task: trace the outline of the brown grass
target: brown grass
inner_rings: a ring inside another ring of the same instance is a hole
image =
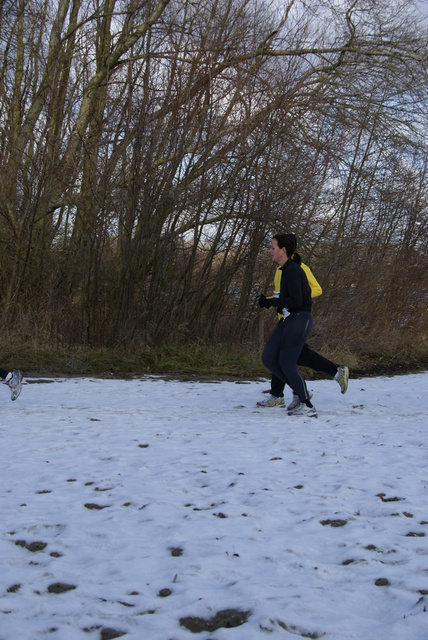
[[[157,348],[128,351],[86,347],[67,346],[40,342],[35,339],[30,342],[22,342],[9,336],[9,340],[3,340],[0,350],[0,365],[4,368],[19,368],[28,376],[76,376],[127,377],[150,374],[220,378],[225,377],[252,379],[270,376],[261,361],[261,349],[254,345],[243,345],[239,346],[190,344],[184,345],[167,345]],[[384,375],[424,370],[428,368],[428,345],[420,341],[417,348],[404,352],[402,344],[385,346],[384,344],[358,349],[328,346],[310,340],[309,345],[337,364],[347,364],[353,376]],[[303,370],[307,379],[316,379],[319,375],[309,370]]]

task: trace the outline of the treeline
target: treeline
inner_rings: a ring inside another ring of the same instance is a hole
[[[427,74],[428,50],[427,26],[411,0],[289,0],[277,3],[249,0],[6,0],[0,4],[0,231],[2,266],[0,274],[1,332],[3,342],[17,332],[23,341],[36,335],[48,344],[104,346],[108,348],[143,349],[170,343],[258,344],[273,322],[254,304],[259,291],[270,289],[274,272],[265,251],[274,232],[293,231],[299,238],[299,252],[321,282],[325,292],[315,308],[314,342],[333,348],[345,344],[358,352],[389,348],[427,350],[428,197]]]

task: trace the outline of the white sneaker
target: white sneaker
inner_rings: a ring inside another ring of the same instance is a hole
[[[293,393],[291,402],[287,407],[287,411],[291,411],[297,408],[301,403],[299,396]],[[311,399],[313,395],[313,392],[308,391],[309,399]]]
[[[257,408],[258,407],[273,407],[280,406],[284,405],[284,397],[282,396],[278,397],[276,396],[270,395],[270,397],[265,400],[260,401],[256,403]]]
[[[291,416],[316,417],[314,418],[318,418],[317,412],[315,407],[309,407],[305,404],[304,403],[300,403],[294,410],[288,411],[288,415]]]
[[[8,373],[6,377],[5,382],[9,387],[11,391],[11,400],[14,401],[18,398],[21,392],[22,386],[22,381],[23,375],[21,371],[17,370]]]
[[[345,394],[348,388],[349,370],[350,369],[346,366],[339,366],[336,374],[333,378],[339,383],[341,390],[341,394]]]

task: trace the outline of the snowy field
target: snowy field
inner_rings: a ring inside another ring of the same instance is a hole
[[[107,640],[118,637],[133,640],[296,640],[303,638],[334,640],[428,640],[428,376],[428,372],[416,375],[352,380],[344,397],[335,381],[310,382],[319,418],[288,417],[285,408],[257,409],[255,405],[268,385],[266,381],[206,383],[169,381],[150,377],[126,381],[87,379],[25,380],[20,398],[12,404],[7,387],[0,388],[1,439],[0,492],[0,640]]]

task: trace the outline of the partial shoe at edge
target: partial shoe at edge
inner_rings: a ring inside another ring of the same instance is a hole
[[[10,371],[6,378],[5,383],[9,386],[11,393],[11,400],[14,401],[18,398],[21,392],[22,388],[22,382],[23,376],[22,372],[18,370]]]

